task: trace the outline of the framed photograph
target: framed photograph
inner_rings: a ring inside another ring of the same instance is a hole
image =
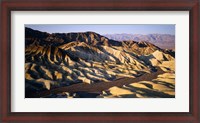
[[[1,51],[0,59],[1,65],[0,79],[1,97],[1,122],[108,122],[133,122],[140,123],[159,122],[174,123],[178,122],[189,123],[196,123],[200,122],[199,78],[199,16],[200,6],[198,0],[170,0],[166,1],[160,0],[103,0],[99,1],[95,0],[37,0],[31,1],[15,0],[3,1],[1,3],[1,43],[0,47]]]

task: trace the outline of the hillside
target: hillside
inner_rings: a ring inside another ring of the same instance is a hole
[[[25,28],[25,87],[26,97],[81,97],[81,94],[86,94],[82,97],[91,97],[91,95],[97,95],[94,97],[121,97],[114,94],[112,94],[113,89],[121,89],[126,87],[130,92],[134,88],[140,88],[141,85],[145,86],[149,84],[144,84],[145,82],[139,78],[144,78],[144,81],[152,81],[146,78],[152,78],[154,82],[158,80],[157,75],[163,76],[167,73],[168,79],[173,79],[169,82],[174,81],[174,78],[168,78],[174,75],[174,68],[175,52],[170,50],[164,50],[148,42],[124,41],[120,42],[120,41],[113,40],[93,32],[63,33],[55,33],[51,34],[34,30],[29,28]],[[96,92],[91,92],[88,90],[92,90],[89,85],[93,85],[103,89]],[[138,85],[127,88],[128,84],[136,83],[133,81],[138,81],[139,86]],[[166,92],[164,97],[174,97],[174,94]],[[162,83],[158,82],[156,86],[166,86]],[[169,88],[170,92],[174,92],[174,88]],[[71,92],[70,89],[66,89],[62,90],[62,88],[73,88]],[[109,86],[105,83],[112,83],[112,86]],[[156,84],[152,82],[150,85],[154,86]],[[80,84],[83,89],[78,89]],[[153,88],[149,88],[150,90],[157,91]],[[117,83],[121,83],[119,87]],[[159,97],[163,97],[162,93]],[[125,83],[120,81],[127,81]],[[161,72],[158,72],[159,68]]]

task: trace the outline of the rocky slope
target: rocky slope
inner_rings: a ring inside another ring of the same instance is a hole
[[[70,87],[75,85],[84,84],[82,83],[93,85],[99,83],[104,85],[106,83],[111,83],[119,79],[123,78],[127,78],[133,80],[138,77],[156,72],[158,67],[165,71],[167,73],[174,74],[174,65],[175,55],[174,51],[168,50],[164,50],[150,43],[146,42],[125,41],[121,42],[109,39],[94,32],[66,33],[55,33],[51,34],[30,29],[31,28],[25,28],[25,85],[26,97],[36,97],[33,95],[39,95],[39,93],[47,91],[47,92],[64,87]],[[52,93],[49,95],[44,95],[41,97],[66,97],[68,94],[68,97],[81,97],[80,94],[84,94],[89,95],[88,91],[80,93],[79,90],[71,92],[65,90],[56,94]],[[106,90],[102,90],[94,97],[121,97],[111,93],[112,88],[106,88]],[[124,87],[128,85],[125,83]],[[172,95],[168,97],[173,97],[173,93]],[[121,87],[115,87],[115,89]]]

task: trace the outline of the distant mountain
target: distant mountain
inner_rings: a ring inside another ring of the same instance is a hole
[[[144,41],[152,43],[157,46],[164,49],[175,49],[175,35],[165,34],[149,34],[145,35],[137,34],[128,34],[122,33],[124,34],[105,34],[104,36],[110,39],[121,41],[133,40],[136,41]]]
[[[42,32],[28,28],[25,28],[25,85],[26,97],[32,97],[38,93],[42,91],[68,86],[75,84],[82,83],[92,84],[102,82],[110,82],[115,80],[119,78],[134,78],[142,75],[146,73],[150,73],[155,71],[155,67],[164,65],[162,63],[168,64],[168,62],[174,61],[175,57],[175,52],[171,50],[165,50],[151,43],[142,41],[138,42],[132,40],[128,41],[118,41],[114,40],[93,32],[64,33],[55,33],[51,34],[44,32]],[[174,71],[171,66],[165,66],[161,68],[165,70],[170,70]]]

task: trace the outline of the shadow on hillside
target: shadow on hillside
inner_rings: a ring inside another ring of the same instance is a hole
[[[141,95],[145,97],[160,98],[174,98],[175,96],[174,95],[170,95],[163,92],[156,91],[142,88],[135,87],[130,85],[128,85],[126,86],[131,88],[130,91],[134,92]]]

